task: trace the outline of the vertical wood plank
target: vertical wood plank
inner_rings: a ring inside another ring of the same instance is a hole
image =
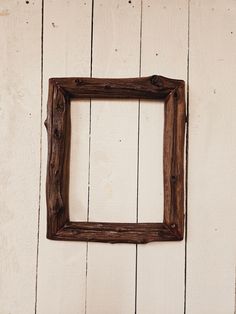
[[[235,58],[236,54],[236,6],[235,1],[191,1],[190,14],[190,92],[189,96],[190,114],[189,177],[188,181],[189,193],[187,262],[187,296],[186,313],[191,314],[203,313],[234,314],[234,297],[236,248],[235,241],[236,237],[235,218],[236,199],[235,188],[236,165],[235,167],[236,153],[235,139],[236,127],[235,121],[236,109],[234,102],[235,92],[236,70]]]
[[[186,80],[187,76],[188,24],[188,8],[187,1],[153,1],[143,1],[142,36],[141,67],[141,75],[160,74],[169,77]],[[154,314],[158,313],[175,314],[182,314],[184,310],[184,275],[185,253],[185,243],[183,242],[153,243],[143,246],[138,245],[137,258],[137,313],[143,314],[144,313]],[[146,103],[141,102],[140,115],[140,134],[139,157],[139,196],[138,209],[139,221],[143,221],[145,217],[145,212],[148,205],[152,204],[152,212],[156,209],[158,219],[163,219],[163,214],[160,210],[160,206],[163,210],[162,182],[157,180],[157,174],[162,171],[162,166],[161,162],[163,150],[163,142],[162,137],[152,133],[145,123],[145,117],[149,117],[149,122],[150,128],[157,120],[163,124],[163,111],[162,104],[156,103],[156,111],[153,115]],[[155,186],[156,190],[150,190],[147,194],[147,186]],[[150,167],[151,158],[150,154],[156,157],[156,162],[152,162]],[[149,149],[146,148],[149,143]]]
[[[139,155],[139,170],[138,193],[139,191],[138,202],[139,206],[138,217],[139,222],[163,222],[163,203],[164,199],[163,186],[163,141],[164,119],[164,102],[158,101],[148,101],[142,100],[140,104],[140,128],[139,132],[140,136],[139,143],[139,149],[141,148]],[[153,72],[149,72],[150,75]]]
[[[89,221],[100,221],[98,220],[136,222],[136,217],[137,141],[138,101],[103,101],[97,100],[92,102],[91,129],[90,194]],[[94,16],[93,77],[135,77],[139,75],[140,16],[140,1],[104,1],[95,1]],[[89,243],[88,250],[87,309],[87,314],[120,313],[134,313],[135,307],[135,245]]]
[[[0,272],[0,313],[34,314],[35,298],[36,266],[39,195],[40,147],[40,78],[41,68],[40,64],[41,54],[41,0],[35,3],[22,1],[0,1],[0,57],[1,61],[0,72],[0,117],[1,121],[0,128],[1,135],[0,154],[0,189],[1,193],[0,204],[0,227],[1,231],[0,244],[1,265]]]
[[[41,208],[40,243],[39,250],[38,289],[37,314],[43,314],[47,313],[56,314],[65,314],[84,313],[85,309],[85,295],[86,243],[78,242],[63,242],[51,241],[46,239],[46,215],[45,192],[45,181],[47,145],[46,131],[43,127],[42,197]],[[91,5],[92,1],[79,1],[75,0],[67,1],[57,1],[51,0],[44,3],[44,23],[43,50],[44,56],[43,115],[46,119],[46,108],[48,85],[48,80],[51,77],[70,76],[89,76],[90,70],[90,48],[91,42],[90,38],[91,28]],[[71,187],[78,190],[72,192],[70,201],[73,215],[78,215],[86,217],[87,209],[87,182],[88,160],[88,132],[83,131],[84,138],[79,149],[84,152],[77,158],[77,154],[73,154],[78,133],[81,127],[89,124],[89,108],[88,103],[81,101],[79,105],[73,101],[72,106],[73,113],[82,122],[77,127],[77,121],[72,121],[72,138],[72,149],[71,160],[72,170],[77,166],[76,158],[80,159],[80,166],[84,167],[84,171],[78,174],[76,180],[80,183],[75,187],[75,179],[72,171],[71,175]],[[80,198],[73,197],[77,192]]]
[[[69,213],[71,221],[87,221],[88,194],[89,156],[89,137],[90,111],[89,107],[91,102],[88,100],[73,100],[71,103],[71,143],[70,166],[69,205]]]

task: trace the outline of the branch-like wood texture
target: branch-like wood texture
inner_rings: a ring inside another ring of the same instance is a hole
[[[76,78],[53,78],[49,80],[48,113],[45,123],[48,134],[48,159],[46,189],[47,205],[47,235],[48,239],[61,240],[88,241],[118,243],[146,243],[154,241],[171,241],[183,239],[184,229],[184,144],[185,122],[185,100],[184,81],[171,79],[160,76],[154,75],[150,77],[122,79]],[[71,98],[104,98],[151,99],[164,100],[165,112],[164,129],[163,165],[164,171],[164,221],[159,223],[127,223],[71,222],[69,218],[69,178],[71,126],[70,117],[70,102]]]

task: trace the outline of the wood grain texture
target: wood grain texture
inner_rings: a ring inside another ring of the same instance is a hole
[[[69,219],[68,189],[69,179],[68,172],[69,174],[69,162],[70,140],[70,109],[69,98],[60,89],[55,87],[55,85],[51,85],[49,88],[48,107],[48,117],[45,123],[49,136],[55,140],[49,141],[48,154],[50,162],[48,164],[48,173],[46,187],[47,199],[49,200],[48,204],[49,208],[48,213],[48,222],[49,222],[47,230],[49,237],[56,233],[60,229],[61,229]]]
[[[184,95],[185,93],[183,85],[178,90],[169,95],[169,96],[165,103],[165,115],[164,138],[164,152],[163,156],[164,170],[164,222],[172,228],[172,231],[181,237],[183,237],[184,227],[184,210],[183,212],[184,204],[184,163],[183,165],[184,156],[185,116],[185,106]]]
[[[99,242],[122,243],[146,243],[156,241],[175,241],[179,239],[166,224],[160,223],[103,223],[89,222],[91,223],[83,222],[69,222],[60,230],[52,238],[56,240],[88,241]]]
[[[184,82],[180,80],[169,79],[161,76],[154,75],[146,78],[120,79],[73,78],[49,79],[48,117],[45,122],[48,132],[48,159],[47,182],[47,203],[48,211],[47,238],[55,240],[70,240],[110,242],[145,243],[155,241],[183,240],[184,226],[184,172],[183,159],[184,155],[185,103]],[[164,152],[163,156],[164,170],[164,221],[161,227],[157,226],[155,233],[148,228],[140,233],[139,224],[132,224],[132,231],[126,223],[118,232],[116,223],[110,225],[111,230],[103,230],[103,224],[99,224],[100,230],[94,224],[95,230],[81,228],[82,226],[78,225],[72,229],[68,226],[69,220],[69,167],[70,145],[70,99],[77,98],[79,95],[81,99],[85,97],[96,98],[131,98],[162,99],[165,95],[165,103]]]
[[[79,77],[69,78],[53,78],[49,80],[57,86],[58,86],[71,98],[116,98],[131,99],[129,98],[138,99],[165,99],[170,92],[178,86],[184,83],[180,80],[171,79],[158,75],[154,75],[150,77],[136,78],[122,78],[118,79],[112,78],[83,78]]]

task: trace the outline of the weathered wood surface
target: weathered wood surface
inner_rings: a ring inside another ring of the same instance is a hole
[[[155,241],[161,241],[182,240],[184,228],[184,153],[185,119],[185,105],[184,82],[180,80],[169,79],[158,75],[144,78],[119,79],[59,78],[49,80],[48,113],[45,123],[48,133],[48,144],[47,189],[47,238],[55,240],[74,240],[117,243],[121,242],[134,243],[145,243]],[[69,221],[69,184],[70,162],[71,125],[70,108],[70,99],[78,96],[82,97],[99,98],[128,98],[139,97],[161,99],[165,96],[164,105],[165,109],[164,144],[163,160],[164,168],[164,218],[163,225],[154,232],[148,228],[140,233],[138,222],[132,225],[132,231],[125,223],[122,229],[117,233],[117,225],[110,224],[110,230],[102,230],[103,224],[100,225],[101,230],[83,230],[73,228],[73,232],[68,227]]]
[[[182,80],[171,79],[158,75],[154,75],[150,77],[136,78],[84,78],[80,77],[68,78],[51,78],[50,83],[57,85],[63,90],[67,93],[70,98],[120,98],[127,99],[131,98],[136,99],[140,98],[147,99],[165,99],[172,90],[184,83]]]
[[[69,219],[69,167],[70,145],[70,131],[71,127],[70,122],[70,99],[58,88],[53,84],[49,86],[48,105],[48,115],[45,124],[48,132],[48,136],[50,139],[48,146],[48,161],[46,187],[46,194],[48,205],[47,220],[48,224],[47,229],[47,234],[48,238],[52,237],[58,230],[62,228]]]
[[[161,223],[139,223],[141,224],[133,223],[106,223],[68,222],[65,226],[54,235],[53,234],[52,239],[59,240],[86,241],[100,242],[119,243],[146,243],[156,241],[176,241],[180,239],[172,230],[172,228],[165,224]]]
[[[172,232],[176,233],[177,237],[183,238],[184,230],[184,149],[185,127],[186,114],[185,113],[185,99],[184,95],[185,91],[183,84],[169,96],[165,102],[164,148],[163,159],[164,183],[164,222],[172,228]]]

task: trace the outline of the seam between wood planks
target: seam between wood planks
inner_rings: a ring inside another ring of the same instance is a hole
[[[139,168],[140,148],[140,110],[141,106],[140,104],[140,100],[139,98],[138,105],[138,129],[137,150],[137,189],[136,210],[136,222],[138,223],[139,202]],[[140,7],[140,35],[139,56],[139,77],[141,77],[142,69],[142,36],[143,26],[142,22],[143,14],[143,1],[141,0]],[[135,294],[134,307],[135,305],[134,312],[136,314],[137,312],[137,305],[138,291],[137,293],[138,287],[138,244],[136,244],[135,257]]]
[[[187,41],[188,45],[187,50],[187,99],[186,104],[187,102],[186,111],[186,143],[185,164],[185,255],[184,276],[184,314],[186,314],[187,306],[187,252],[187,241],[188,213],[188,158],[189,152],[188,154],[189,146],[189,72],[190,50],[190,0],[188,0],[188,26]]]
[[[89,158],[88,165],[88,190],[87,217],[87,221],[89,221],[90,198],[90,171],[91,151],[91,119],[92,107],[91,100],[90,98],[89,113],[89,153],[88,160]],[[92,0],[91,15],[91,38],[90,57],[90,77],[92,77],[93,69],[93,47],[94,27],[94,0]],[[87,241],[86,246],[86,264],[85,277],[86,275],[85,282],[85,314],[87,313],[87,295],[88,275],[88,256],[89,244]]]
[[[44,28],[44,0],[42,0],[41,5],[41,65],[40,63],[41,71],[41,76],[40,81],[41,87],[40,112],[40,152],[39,177],[39,185],[38,210],[38,214],[37,221],[38,219],[37,228],[37,239],[36,260],[36,269],[35,288],[35,300],[34,313],[36,314],[37,312],[38,281],[38,273],[39,253],[39,243],[40,223],[41,203],[41,196],[42,176],[42,133],[43,113],[43,48]]]

